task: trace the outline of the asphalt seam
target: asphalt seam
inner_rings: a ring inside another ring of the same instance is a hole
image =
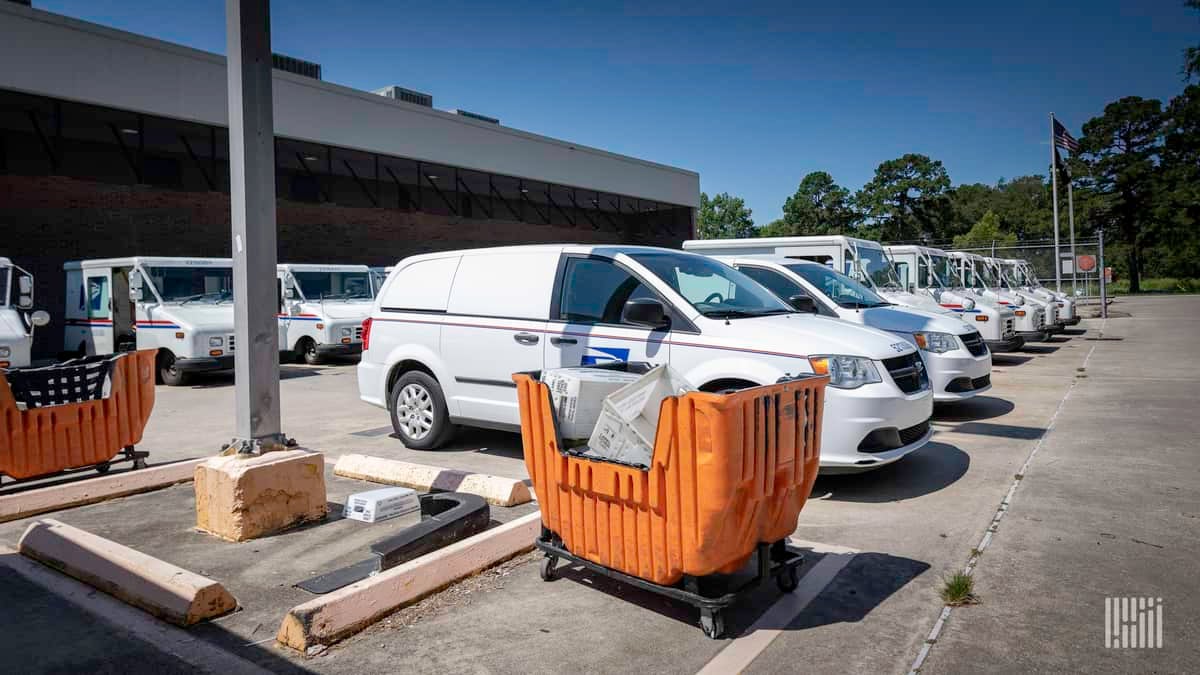
[[[1050,418],[1045,432],[1034,445],[997,509],[979,543],[971,553],[963,571],[964,575],[972,575],[983,552],[991,542],[994,534],[998,531],[998,525],[1013,503],[1017,489],[1027,474],[1036,456],[1046,441],[1053,433],[1057,419],[1081,379],[1074,377]],[[917,675],[938,639],[952,612],[952,605],[943,605],[939,616],[924,642],[909,671],[909,675]],[[1086,370],[1091,357],[1099,343],[1094,343],[1083,360],[1082,368]],[[1098,332],[1102,337],[1108,320],[1103,318]]]

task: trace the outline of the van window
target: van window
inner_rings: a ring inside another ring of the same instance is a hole
[[[611,261],[585,258],[569,258],[566,264],[557,319],[577,323],[597,323],[620,324],[624,304],[631,299],[656,297],[653,292],[635,277]]]
[[[109,289],[107,277],[88,277],[87,282],[87,318],[109,318]]]
[[[894,262],[895,270],[901,285],[901,289],[912,291],[911,282],[909,275],[909,264],[906,262]]]
[[[447,308],[449,312],[457,314],[539,320],[549,319],[550,301],[561,251],[557,250],[488,252],[476,255],[463,255],[456,272]]]
[[[796,295],[810,295],[802,286],[776,271],[764,268],[752,266],[738,266],[737,269],[770,290],[776,295],[785,300]]]
[[[381,307],[388,309],[401,309],[421,311],[446,311],[451,287],[461,256],[451,256],[420,261],[403,267],[394,272],[392,283],[387,286],[385,295],[381,300]]]

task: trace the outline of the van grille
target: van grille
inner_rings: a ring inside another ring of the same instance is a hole
[[[898,387],[905,393],[913,393],[928,388],[928,380],[924,365],[918,353],[914,352],[910,354],[883,360],[885,366]]]
[[[362,340],[363,329],[361,325],[360,325],[355,328],[354,333],[354,340],[357,342],[361,342]]]
[[[899,430],[899,434],[901,442],[901,447],[914,443],[924,437],[928,432],[930,428],[930,418],[917,425],[907,428]]]
[[[226,344],[228,352],[233,352],[235,349],[235,335],[231,334],[227,336]]]
[[[987,353],[987,348],[986,344],[978,332],[973,332],[968,334],[960,336],[966,349],[974,356],[981,356]]]
[[[1014,319],[1006,319],[1004,324],[1003,337],[1007,337],[1013,335],[1014,331]]]

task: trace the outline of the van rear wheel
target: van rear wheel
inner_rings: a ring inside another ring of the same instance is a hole
[[[454,428],[449,419],[446,403],[441,388],[436,380],[428,374],[418,371],[409,371],[398,379],[391,390],[389,406],[394,430],[406,446],[413,449],[428,450],[435,449],[445,444],[453,434]]]

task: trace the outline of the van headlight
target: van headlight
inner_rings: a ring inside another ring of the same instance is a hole
[[[340,330],[340,335],[343,337],[350,337],[352,334],[352,328],[348,327],[342,327]]]
[[[6,346],[0,346],[0,358],[7,358],[11,356],[11,351],[10,347]]]
[[[913,336],[916,343],[919,348],[928,352],[935,353],[943,353],[952,351],[958,348],[957,338],[952,334],[937,332],[914,332]]]
[[[1024,305],[1026,302],[1026,298],[1019,294],[1013,295],[1013,301],[1015,305]]]
[[[224,342],[222,337],[218,336],[211,336],[208,340],[209,347],[219,347],[223,346]]]
[[[809,356],[810,363],[815,373],[828,375],[830,379],[830,386],[845,389],[854,389],[867,384],[878,383],[882,381],[872,360],[868,358],[842,355]]]
[[[971,298],[964,298],[961,303],[962,309],[967,310],[974,309],[976,305],[975,301]]]

